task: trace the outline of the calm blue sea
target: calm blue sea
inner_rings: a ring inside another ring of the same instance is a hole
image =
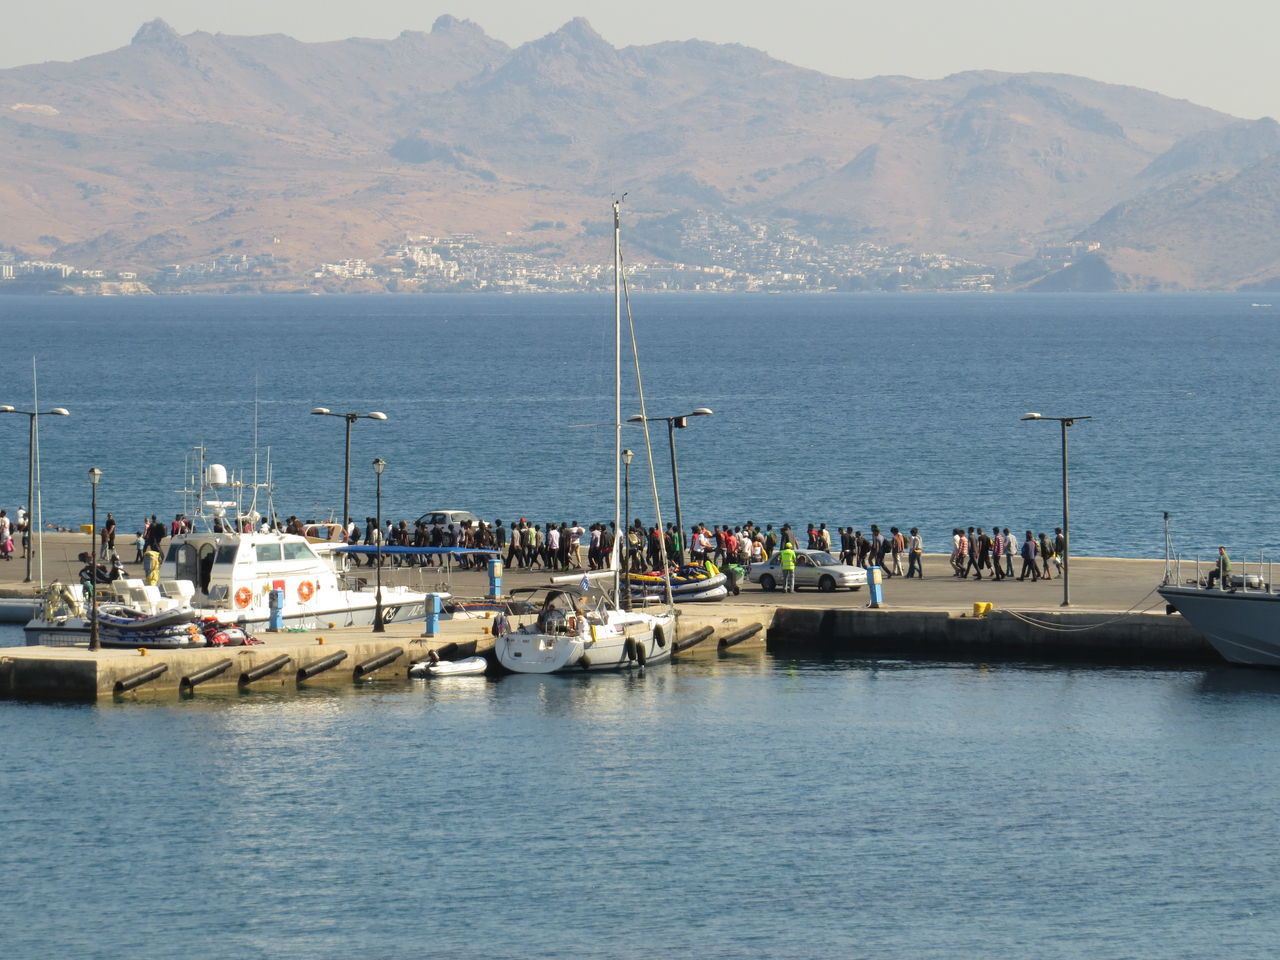
[[[1252,958],[1272,954],[1280,929],[1280,876],[1272,833],[1280,817],[1278,676],[1264,670],[1161,671],[803,660],[712,652],[638,676],[459,678],[452,682],[377,682],[283,695],[202,693],[193,700],[69,706],[0,702],[2,838],[0,920],[5,958],[565,958]],[[1246,297],[666,297],[636,301],[651,414],[710,406],[715,412],[678,434],[687,520],[920,525],[933,549],[955,523],[1053,528],[1060,505],[1058,426],[1018,421],[1023,411],[1095,417],[1071,429],[1073,528],[1081,552],[1153,556],[1162,553],[1161,511],[1172,512],[1175,541],[1190,554],[1228,542],[1239,556],[1274,548],[1277,315]],[[384,515],[411,519],[427,508],[468,508],[486,517],[593,520],[609,514],[611,435],[593,424],[609,418],[610,301],[592,298],[0,299],[6,380],[0,400],[29,410],[31,356],[39,357],[40,405],[70,408],[42,429],[45,520],[67,526],[89,520],[88,467],[104,470],[99,502],[131,530],[143,514],[181,511],[184,453],[201,442],[214,460],[245,471],[270,448],[278,513],[324,517],[341,504],[342,423],[308,415],[313,406],[389,414],[353,430],[353,501],[357,517],[373,511],[372,458],[385,458]],[[25,484],[26,418],[1,419],[0,505],[18,506]],[[665,435],[655,435],[659,490],[670,508]],[[632,503],[646,502],[638,469]]]
[[[1175,546],[1188,556],[1209,554],[1220,542],[1252,560],[1280,544],[1267,509],[1280,493],[1274,458],[1280,427],[1274,360],[1280,352],[1280,313],[1251,296],[642,296],[634,301],[650,414],[670,416],[706,405],[716,412],[677,434],[685,521],[918,525],[934,550],[958,523],[1052,530],[1060,516],[1060,436],[1057,424],[1021,422],[1022,412],[1095,417],[1071,429],[1072,528],[1080,553],[1162,556],[1162,513],[1171,512]],[[202,443],[213,460],[252,477],[256,430],[260,478],[270,451],[277,513],[321,520],[342,510],[343,422],[309,415],[312,407],[388,413],[387,423],[357,422],[352,433],[352,505],[358,518],[374,513],[373,458],[384,458],[384,516],[412,519],[431,508],[469,509],[488,519],[591,520],[611,516],[611,430],[579,425],[611,420],[611,298],[446,296],[290,297],[0,298],[0,343],[6,344],[1,402],[31,409],[31,357],[38,358],[41,407],[66,406],[74,416],[41,420],[44,521],[70,527],[89,520],[88,468],[104,470],[98,502],[132,532],[145,515],[179,513],[187,452]],[[26,417],[0,419],[7,456],[0,458],[0,504],[14,510],[26,497]],[[673,513],[665,426],[652,437],[665,519]],[[632,467],[632,513],[651,515],[643,459]],[[643,454],[643,434],[629,428],[626,443]]]
[[[216,960],[226,958],[768,958],[1254,958],[1272,955],[1280,932],[1280,876],[1273,833],[1280,816],[1280,741],[1273,735],[1280,680],[1273,672],[1228,669],[1176,672],[787,660],[751,653],[678,663],[638,676],[463,678],[289,694],[201,694],[191,702],[50,706],[0,702],[0,740],[4,746],[1,924],[9,960],[57,957]]]

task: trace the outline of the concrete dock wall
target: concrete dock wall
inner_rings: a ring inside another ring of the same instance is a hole
[[[843,655],[879,655],[970,659],[1071,660],[1129,663],[1189,663],[1222,664],[1222,657],[1181,617],[1155,614],[1039,613],[1027,618],[998,610],[982,617],[956,615],[943,611],[778,608],[766,638],[770,651],[807,650]]]

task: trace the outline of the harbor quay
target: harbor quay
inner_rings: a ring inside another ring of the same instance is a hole
[[[929,555],[925,561],[925,580],[885,579],[882,599],[873,607],[870,588],[830,593],[806,590],[788,594],[745,583],[724,601],[679,605],[681,638],[702,634],[704,641],[681,656],[719,656],[726,638],[738,652],[764,646],[776,654],[879,658],[1207,666],[1223,664],[1221,657],[1179,614],[1170,615],[1155,590],[1165,574],[1160,560],[1079,557],[1072,560],[1071,607],[1063,608],[1061,581],[963,580],[952,576],[946,555]],[[220,687],[259,690],[309,684],[349,683],[366,679],[406,680],[409,666],[435,650],[446,659],[492,653],[491,614],[443,619],[429,638],[423,620],[387,624],[385,633],[318,622],[313,629],[259,633],[262,644],[244,647],[90,651],[85,647],[0,647],[0,697],[86,701],[123,696],[172,697]],[[447,592],[458,598],[484,597],[490,588],[486,571],[389,565],[382,568],[382,582]],[[64,534],[45,538],[44,580],[74,581],[88,536]],[[33,585],[21,583],[22,566],[0,563],[0,596],[34,596]],[[547,582],[545,571],[505,570],[502,583],[504,595]],[[362,566],[352,573],[373,583],[375,570]]]

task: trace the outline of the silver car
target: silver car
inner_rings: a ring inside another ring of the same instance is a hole
[[[828,552],[820,550],[801,549],[796,551],[795,585],[797,589],[801,587],[814,587],[825,592],[832,592],[839,588],[858,590],[866,583],[867,575],[863,568],[842,564]],[[750,582],[759,584],[764,591],[771,591],[782,586],[783,576],[777,552],[768,561],[750,565],[745,578]]]

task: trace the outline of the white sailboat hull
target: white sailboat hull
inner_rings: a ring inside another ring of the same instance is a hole
[[[666,662],[670,657],[675,638],[674,617],[656,616],[635,612],[611,611],[607,623],[590,625],[588,630],[575,633],[542,632],[533,624],[495,638],[495,653],[500,664],[507,670],[517,673],[543,673],[624,670]]]

